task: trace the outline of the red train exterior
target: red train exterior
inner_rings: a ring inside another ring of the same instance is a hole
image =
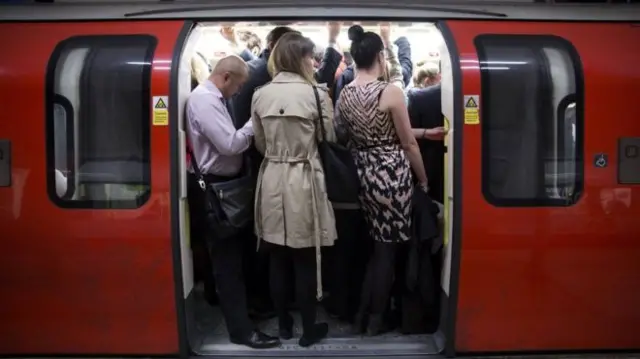
[[[596,168],[591,159],[598,153],[610,153],[610,164],[616,163],[618,137],[640,137],[640,123],[624,115],[624,108],[640,91],[635,79],[640,78],[640,71],[628,68],[640,58],[640,51],[629,46],[640,34],[637,29],[628,24],[532,23],[463,22],[453,21],[448,23],[455,38],[462,59],[478,60],[473,38],[483,33],[544,35],[552,34],[570,42],[578,52],[584,74],[584,190],[576,205],[565,207],[497,207],[487,203],[478,179],[482,173],[480,128],[472,126],[464,126],[462,222],[458,309],[456,327],[456,348],[461,351],[530,350],[574,349],[579,350],[638,348],[640,340],[633,329],[640,319],[640,294],[632,288],[640,277],[640,225],[637,220],[640,209],[640,202],[634,200],[640,193],[639,185],[622,185],[617,182],[616,166]],[[623,188],[632,193],[631,204],[611,214],[605,213],[601,199],[604,193]],[[481,93],[479,70],[472,68],[462,70],[464,93]],[[624,223],[618,228],[613,222]]]
[[[169,64],[183,21],[160,22],[1,24],[2,32],[21,35],[2,38],[2,47],[16,50],[4,51],[2,81],[0,85],[10,112],[1,124],[3,137],[12,139],[13,165],[13,186],[0,190],[2,243],[12,250],[2,253],[0,281],[6,285],[0,306],[5,323],[0,331],[5,340],[0,341],[0,353],[127,353],[134,354],[173,353],[178,351],[178,338],[169,208],[169,127],[152,127],[151,153],[154,159],[151,176],[151,196],[142,208],[131,210],[93,210],[60,208],[50,200],[47,190],[46,142],[44,126],[44,90],[47,65],[56,46],[67,38],[86,35],[151,34],[158,40],[154,58],[154,64],[151,93],[167,93],[169,88]]]
[[[640,137],[640,124],[635,115],[635,105],[640,97],[640,49],[637,45],[640,29],[629,22],[549,22],[452,19],[438,23],[445,33],[461,89],[455,97],[456,127],[456,201],[454,212],[454,248],[450,289],[453,307],[451,348],[455,353],[472,352],[640,349],[640,293],[635,287],[640,281],[640,185],[617,182],[617,142],[620,137]],[[146,34],[157,39],[151,77],[151,96],[171,94],[171,65],[184,40],[185,19],[53,22],[1,22],[0,90],[4,112],[0,125],[0,139],[11,140],[12,186],[0,188],[0,282],[3,288],[0,298],[0,354],[123,354],[174,355],[186,351],[181,325],[181,289],[172,219],[172,202],[177,200],[172,189],[172,172],[177,169],[171,149],[171,126],[150,126],[151,189],[149,199],[138,209],[61,208],[48,195],[47,142],[45,127],[45,86],[48,64],[58,43],[75,36]],[[583,141],[583,190],[576,204],[569,206],[496,206],[488,202],[482,187],[482,127],[462,123],[462,94],[483,94],[480,67],[463,65],[478,62],[476,37],[487,34],[556,36],[572,44],[579,57],[584,88]],[[606,196],[622,189],[631,200],[611,213],[603,208]],[[603,168],[594,167],[591,160],[596,153],[608,153],[610,165]]]

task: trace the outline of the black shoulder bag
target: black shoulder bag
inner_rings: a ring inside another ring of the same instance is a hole
[[[339,144],[326,141],[326,131],[323,121],[323,114],[320,97],[317,88],[313,86],[314,95],[315,94],[318,116],[316,127],[320,129],[322,141],[318,141],[317,146],[323,167],[328,197],[333,204],[348,204],[359,205],[359,197],[360,183],[357,170],[350,150]]]
[[[190,162],[204,196],[204,209],[209,227],[212,232],[213,236],[216,240],[229,238],[235,236],[253,220],[253,206],[255,187],[255,182],[251,173],[251,166],[244,157],[243,176],[228,181],[213,183],[207,183],[203,175],[198,167],[197,162],[191,148],[187,147],[190,157]]]

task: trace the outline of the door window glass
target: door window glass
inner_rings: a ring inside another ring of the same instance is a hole
[[[71,38],[59,44],[51,57],[47,75],[47,144],[48,190],[51,199],[59,206],[81,208],[138,208],[150,197],[150,89],[151,63],[156,44],[155,37],[140,35],[126,36],[95,36]]]
[[[559,206],[570,205],[576,202],[582,189],[583,173],[582,148],[582,114],[583,104],[581,67],[575,50],[571,44],[561,38],[542,36],[510,35],[481,35],[475,41],[480,63],[482,94],[481,98],[482,156],[482,187],[486,200],[495,205],[528,206]]]

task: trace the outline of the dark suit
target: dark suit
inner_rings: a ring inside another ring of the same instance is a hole
[[[443,126],[444,122],[444,117],[441,110],[441,85],[436,85],[424,88],[413,88],[409,90],[407,94],[408,100],[408,107],[412,128],[431,128]],[[418,142],[425,166],[430,188],[429,195],[438,202],[443,203],[444,193],[444,186],[443,182],[444,172],[444,159],[445,147],[443,141],[436,141],[421,139]]]
[[[416,274],[414,291],[405,291],[402,300],[402,332],[407,334],[427,332],[431,333],[437,330],[439,322],[439,296],[435,290],[439,287],[439,279],[441,274],[442,256],[441,249],[432,255],[432,245],[423,245],[412,248],[413,262],[411,273]],[[413,128],[432,128],[443,126],[444,122],[441,106],[441,84],[423,88],[412,88],[407,92],[409,116]],[[420,149],[429,183],[429,197],[443,204],[444,194],[444,157],[445,149],[444,142],[421,139],[418,142]],[[414,218],[415,221],[421,221],[421,225],[434,224],[425,219]],[[429,201],[418,199],[418,203],[426,203]]]

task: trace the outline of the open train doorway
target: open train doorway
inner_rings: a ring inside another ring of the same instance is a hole
[[[309,348],[298,347],[297,340],[301,332],[299,314],[294,314],[297,325],[293,339],[283,341],[283,345],[276,349],[256,350],[230,343],[221,310],[214,296],[206,291],[202,273],[198,273],[198,249],[194,248],[192,240],[197,234],[190,232],[187,193],[187,135],[185,131],[184,110],[188,96],[194,87],[205,81],[218,60],[229,54],[237,54],[248,60],[259,58],[266,47],[266,34],[281,23],[244,22],[240,23],[200,23],[194,26],[184,44],[179,67],[177,95],[180,109],[180,115],[178,139],[180,164],[180,234],[183,277],[189,344],[194,353],[207,355],[296,356],[300,354],[330,356],[357,355],[433,355],[443,352],[446,343],[445,330],[447,316],[442,309],[447,301],[451,262],[451,254],[453,191],[453,151],[446,148],[453,148],[453,75],[450,54],[441,32],[434,23],[413,23],[405,22],[383,23],[359,23],[368,31],[379,33],[382,25],[389,28],[397,61],[401,64],[408,101],[413,94],[426,87],[438,86],[441,125],[448,129],[449,134],[436,145],[420,146],[427,152],[437,146],[440,156],[431,154],[431,159],[440,162],[432,165],[440,178],[430,178],[430,182],[439,186],[438,202],[440,206],[440,234],[423,254],[423,259],[431,268],[429,278],[419,278],[431,282],[432,303],[426,306],[418,294],[403,293],[401,289],[392,295],[388,307],[387,329],[383,334],[372,336],[353,334],[350,320],[333,314],[330,304],[332,296],[332,279],[336,276],[324,275],[325,296],[318,304],[318,321],[328,323],[330,328],[327,339]],[[324,52],[329,45],[341,52],[342,62],[338,70],[342,72],[353,66],[349,52],[350,42],[346,33],[351,22],[340,22],[340,33],[332,39],[330,27],[326,22],[295,22],[286,24],[314,41],[320,63]],[[269,297],[268,286],[260,283],[268,277],[254,278],[261,275],[261,270],[247,269],[245,276],[248,295],[249,310],[257,327],[268,334],[278,334],[278,319],[260,304],[261,296]],[[407,272],[408,254],[399,262],[397,274]],[[337,260],[330,254],[322,257],[328,262]],[[323,271],[328,271],[335,263],[323,264]],[[224,33],[233,28],[234,40]],[[366,257],[366,248],[362,247],[361,257]],[[396,275],[396,280],[399,284],[401,276]],[[256,256],[250,251],[246,256]]]

